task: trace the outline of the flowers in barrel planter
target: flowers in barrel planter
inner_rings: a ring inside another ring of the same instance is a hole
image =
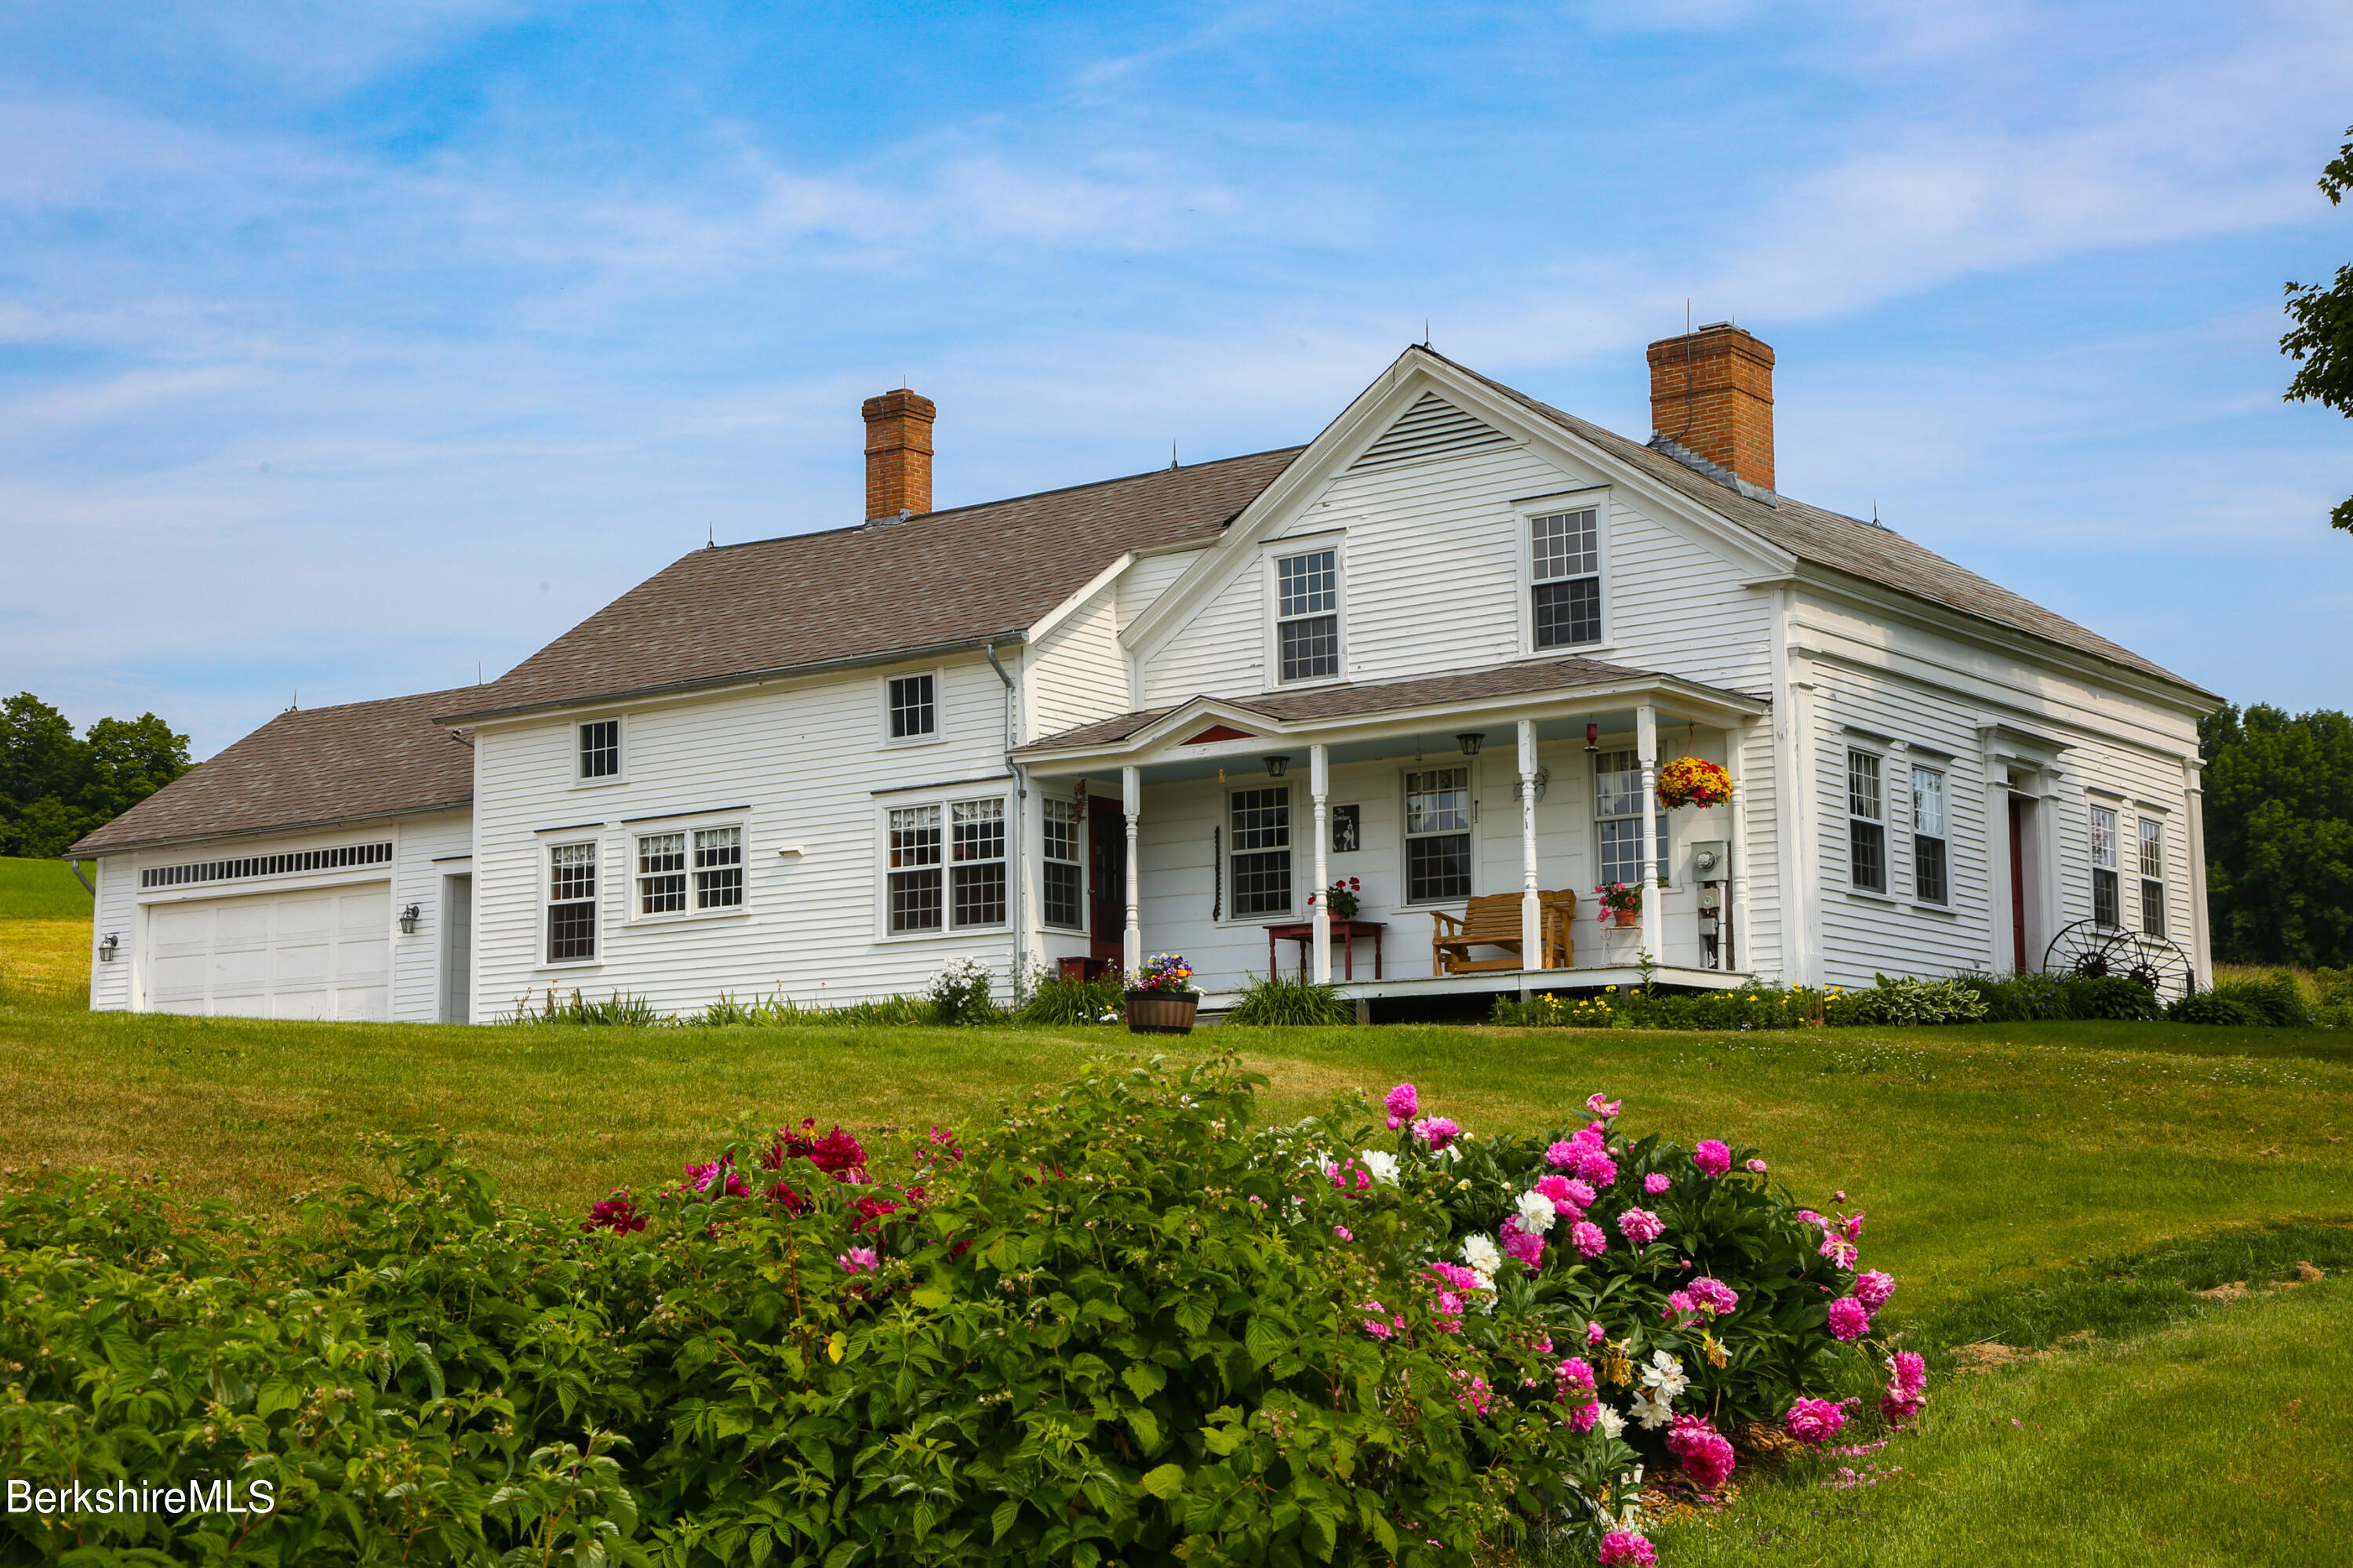
[[[1189,964],[1181,955],[1171,953],[1152,955],[1128,980],[1129,991],[1157,991],[1174,994],[1190,994],[1195,991],[1190,982],[1194,971]]]
[[[1670,762],[1658,771],[1655,789],[1662,805],[1671,810],[1685,806],[1709,807],[1727,803],[1733,797],[1734,788],[1727,771],[1717,764],[1694,757],[1684,757]]]
[[[1361,880],[1355,877],[1337,878],[1324,893],[1310,895],[1308,902],[1312,908],[1321,898],[1332,918],[1344,920],[1354,919],[1360,908]]]

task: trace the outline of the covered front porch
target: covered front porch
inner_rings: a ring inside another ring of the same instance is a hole
[[[1268,969],[1304,973],[1357,1000],[1639,984],[1646,957],[1657,984],[1732,986],[1749,974],[1746,789],[1763,702],[1675,678],[1567,659],[1386,684],[1335,684],[1238,698],[1201,697],[1083,726],[1014,752],[1040,852],[1027,947],[1047,962],[1137,968],[1151,952],[1184,953],[1212,1012]],[[1685,755],[1724,765],[1736,785],[1727,805],[1656,810],[1655,776],[1663,760]],[[1643,888],[1640,910],[1622,924],[1601,908],[1592,889],[1614,881]]]

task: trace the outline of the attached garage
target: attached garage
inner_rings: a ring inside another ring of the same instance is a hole
[[[390,1017],[391,895],[388,881],[243,896],[152,904],[147,912],[145,1007],[151,1011],[200,1014],[383,1022]]]

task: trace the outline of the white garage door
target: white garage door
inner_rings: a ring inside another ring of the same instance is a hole
[[[146,1006],[157,1012],[280,1018],[384,1021],[389,1017],[390,894],[387,883],[334,888],[157,905],[149,913]]]

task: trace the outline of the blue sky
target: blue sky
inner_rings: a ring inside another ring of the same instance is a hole
[[[2353,6],[1608,0],[1573,5],[542,5],[461,1],[116,7],[0,2],[0,687],[37,691],[80,719],[154,709],[211,752],[281,709],[459,684],[501,671],[690,546],[855,523],[861,512],[859,399],[905,380],[937,399],[940,505],[1039,489],[1310,438],[1428,322],[1441,351],[1613,429],[1648,432],[1643,344],[1697,320],[1736,317],[1778,348],[1778,481],[1787,493],[1888,524],[2234,699],[2353,706],[2353,543],[2324,520],[2353,486],[2353,425],[2281,399],[2280,286],[2353,260],[2353,209],[2330,209],[2312,182],[2353,118]]]

